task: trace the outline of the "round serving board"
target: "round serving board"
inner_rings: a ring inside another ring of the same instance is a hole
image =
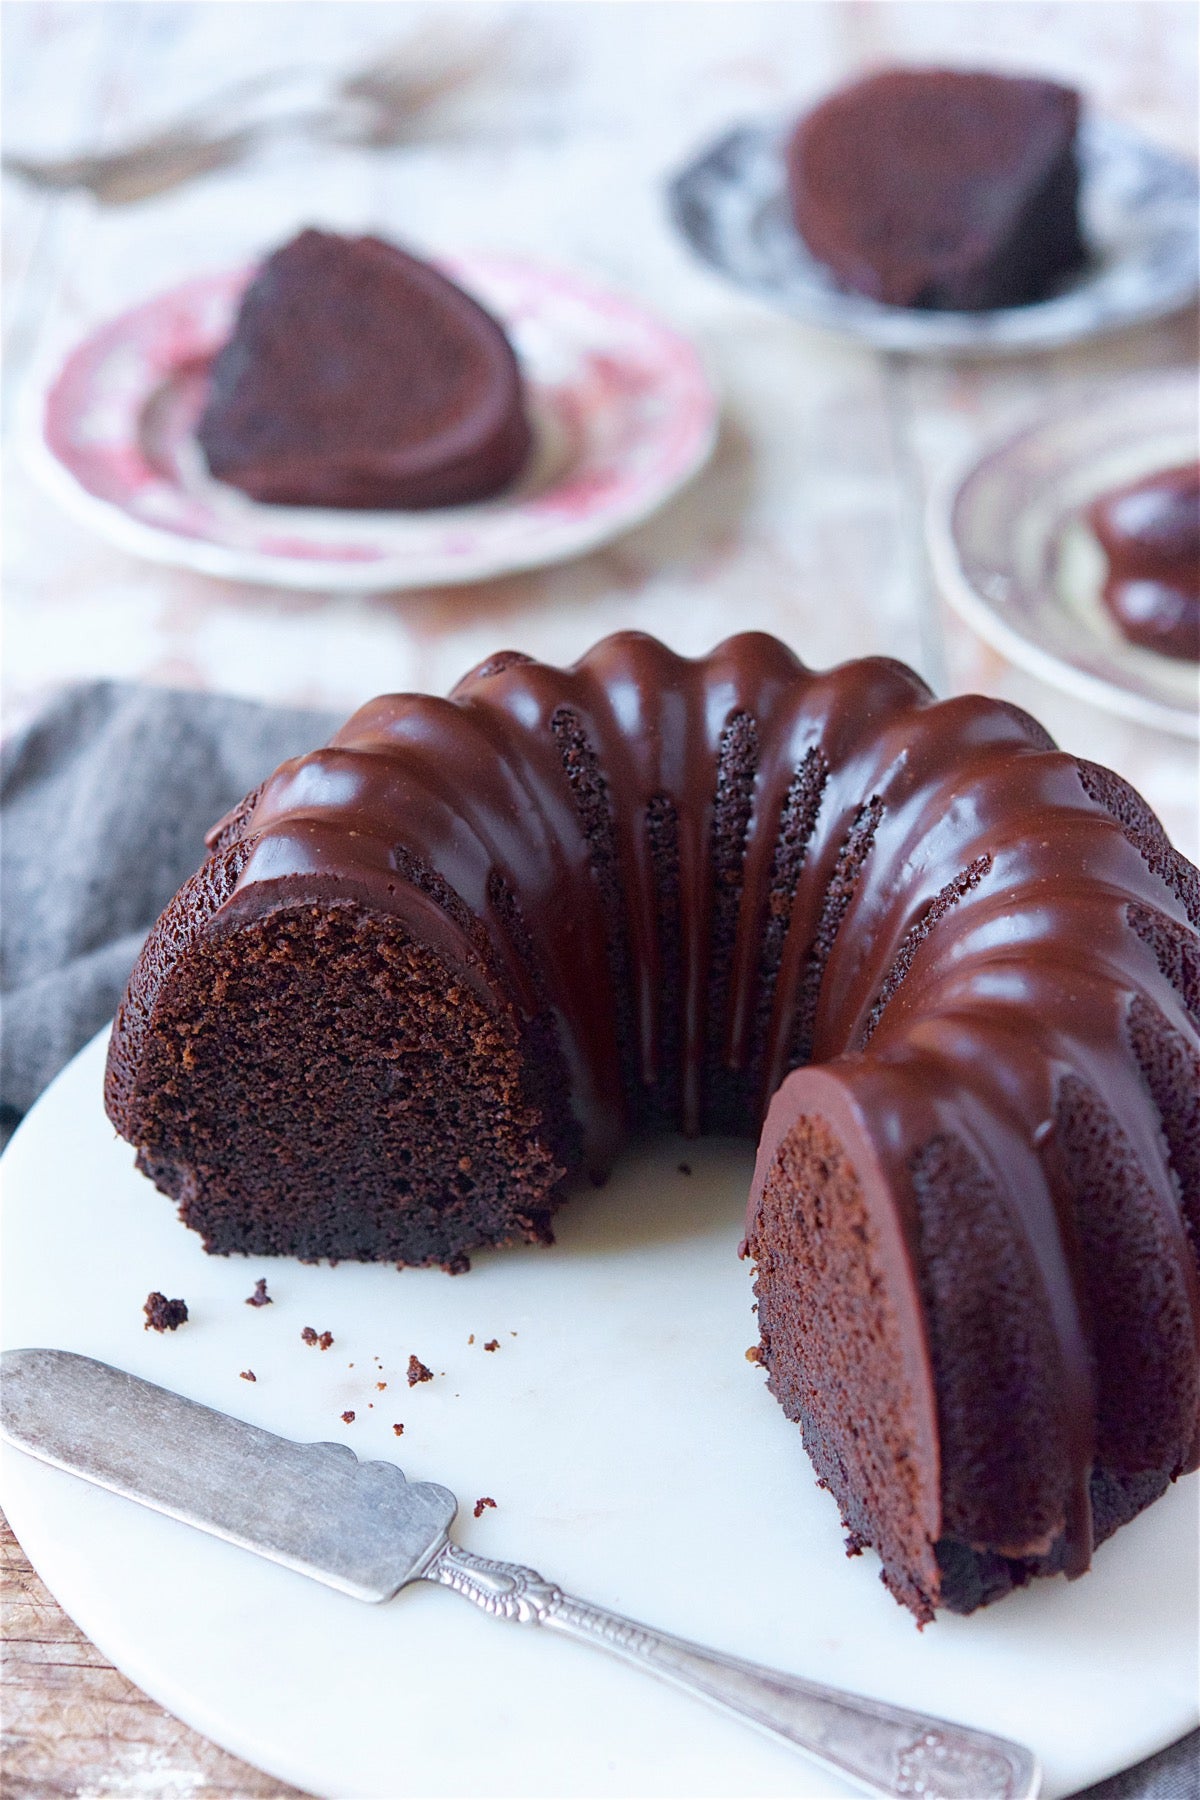
[[[105,1033],[70,1063],[25,1121],[4,1158],[3,1345],[57,1345],[103,1359],[292,1438],[337,1440],[458,1492],[460,1541],[481,1553],[527,1562],[572,1591],[726,1651],[993,1730],[1030,1744],[1045,1765],[1047,1795],[1064,1795],[1165,1745],[1195,1723],[1197,1683],[1197,1480],[1189,1478],[1100,1550],[1086,1579],[1045,1581],[968,1620],[946,1616],[922,1633],[879,1584],[874,1557],[845,1558],[835,1504],[817,1488],[799,1440],[743,1352],[754,1340],[749,1271],[736,1257],[751,1157],[748,1145],[664,1140],[629,1155],[604,1191],[582,1193],[561,1216],[558,1246],[479,1256],[470,1274],[208,1258],[114,1136],[100,1105]],[[280,1778],[327,1796],[826,1796],[850,1791],[788,1751],[632,1670],[552,1635],[490,1621],[453,1595],[417,1584],[383,1607],[361,1604],[10,1450],[3,1461],[2,1504],[31,1559],[60,1602],[116,1666],[187,1723]],[[152,1288],[188,1301],[190,1322],[170,1336],[143,1331],[142,1304]],[[434,1381],[409,1389],[404,1375],[411,1352],[435,1371]],[[304,1326],[334,1334],[327,1352],[301,1342]],[[262,1275],[274,1304],[243,1304]]]

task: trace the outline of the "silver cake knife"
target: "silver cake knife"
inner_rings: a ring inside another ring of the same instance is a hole
[[[497,1618],[549,1628],[600,1648],[733,1714],[878,1796],[922,1796],[924,1800],[1033,1800],[1041,1784],[1036,1760],[1026,1748],[999,1737],[755,1665],[651,1629],[565,1593],[532,1569],[468,1553],[449,1539],[457,1499],[440,1484],[410,1483],[394,1463],[361,1461],[344,1445],[286,1440],[93,1359],[52,1348],[9,1350],[0,1359],[0,1418],[4,1437],[22,1451],[362,1600],[388,1601],[410,1582],[422,1579],[451,1588]]]

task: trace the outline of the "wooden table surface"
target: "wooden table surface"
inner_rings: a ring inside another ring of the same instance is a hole
[[[73,192],[52,196],[4,181],[6,730],[65,680],[106,674],[349,709],[382,687],[442,690],[502,642],[567,661],[605,631],[626,625],[651,630],[684,652],[700,652],[735,628],[773,629],[816,666],[875,650],[910,660],[942,691],[972,688],[1013,699],[1040,717],[1064,746],[1115,766],[1144,792],[1186,854],[1200,854],[1195,749],[1095,710],[1010,667],[945,609],[928,574],[920,520],[931,482],[988,437],[1097,381],[1196,360],[1195,314],[1091,346],[1001,364],[931,363],[873,353],[805,328],[732,291],[691,263],[664,219],[662,183],[700,141],[740,117],[801,106],[863,64],[900,59],[1032,69],[1077,83],[1095,105],[1196,156],[1196,12],[1190,4],[975,0],[956,5],[857,0],[805,4],[457,5],[295,4],[9,0],[4,9],[5,149],[35,156],[110,147],[199,103],[241,74],[292,65],[335,75],[404,40],[416,62],[497,34],[482,77],[415,123],[413,141],[381,153],[280,138],[245,163],[158,198],[106,209]],[[504,249],[579,268],[655,306],[700,342],[723,396],[723,428],[714,463],[671,507],[606,549],[556,569],[446,590],[369,597],[306,595],[181,574],[130,559],[60,513],[24,471],[15,426],[23,377],[94,321],[200,269],[236,264],[308,223],[385,232],[431,250]],[[5,1534],[4,1795],[264,1796],[288,1792],[179,1725],[111,1668],[63,1615]]]

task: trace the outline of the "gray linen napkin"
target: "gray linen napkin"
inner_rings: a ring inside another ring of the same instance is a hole
[[[226,697],[99,682],[69,689],[3,748],[0,759],[0,986],[5,1016],[0,1065],[0,1123],[7,1135],[53,1076],[113,1013],[147,928],[202,856],[204,831],[283,759],[322,743],[341,720],[318,712],[277,709]],[[1150,1759],[1088,1790],[1085,1800],[1200,1800],[1200,1733],[1194,1733]]]
[[[322,713],[276,709],[232,698],[107,682],[71,687],[3,747],[0,756],[0,987],[4,1013],[0,1060],[0,1125],[6,1137],[55,1073],[111,1017],[149,925],[204,856],[204,831],[281,761],[323,742],[340,720]]]

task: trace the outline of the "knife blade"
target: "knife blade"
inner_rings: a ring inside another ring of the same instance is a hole
[[[3,1434],[12,1444],[47,1462],[365,1601],[384,1602],[419,1575],[445,1540],[458,1508],[453,1493],[433,1483],[409,1483],[396,1464],[360,1461],[348,1447],[330,1442],[300,1444],[255,1427],[96,1360],[55,1349],[34,1348],[6,1351],[0,1361],[0,1400]]]
[[[881,1797],[922,1795],[928,1800],[1035,1800],[1041,1784],[1032,1752],[1003,1738],[724,1655],[652,1629],[564,1592],[531,1568],[481,1557],[454,1544],[448,1534],[458,1509],[454,1494],[434,1482],[410,1483],[396,1464],[360,1461],[346,1445],[287,1440],[86,1356],[49,1348],[7,1350],[0,1359],[0,1435],[27,1454],[363,1600],[382,1602],[418,1578],[451,1588],[494,1617],[541,1626],[591,1644],[721,1708]]]

